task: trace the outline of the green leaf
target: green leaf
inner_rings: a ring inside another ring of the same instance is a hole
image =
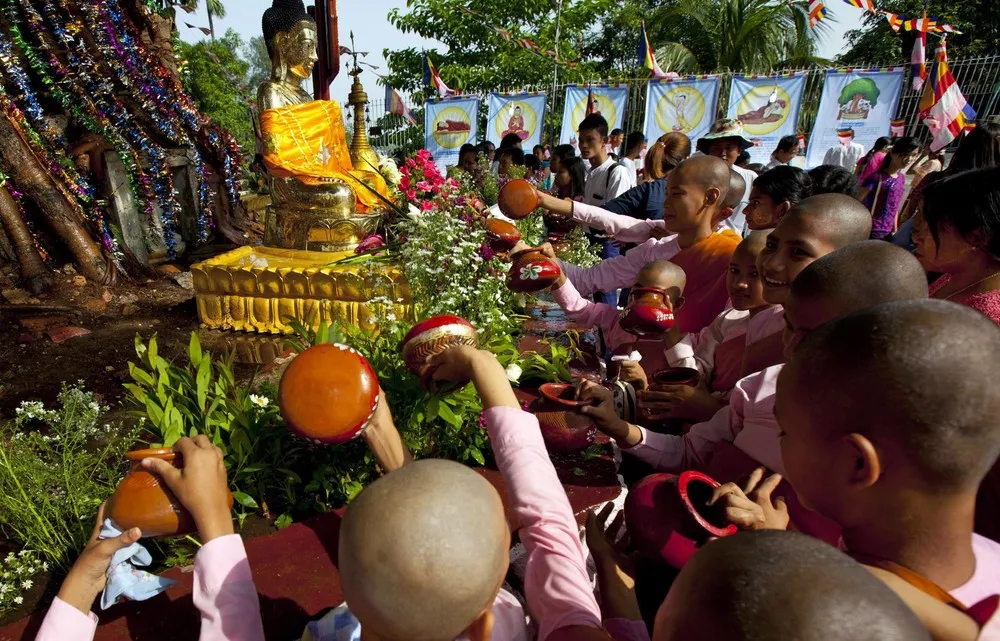
[[[232,496],[236,502],[243,506],[254,510],[259,509],[257,502],[252,497],[245,493],[236,491],[238,492],[232,492]]]
[[[480,465],[485,465],[486,463],[485,458],[480,450],[474,448],[470,448],[469,453],[474,460]]]
[[[209,384],[211,376],[211,360],[205,357],[198,366],[196,381],[197,399],[197,406],[200,412],[205,409]]]
[[[275,521],[274,526],[279,530],[285,529],[293,523],[292,517],[289,514],[285,513],[279,516]]]
[[[158,347],[156,334],[150,340],[147,346],[147,355],[150,363],[156,363],[157,361]]]
[[[438,414],[445,422],[459,429],[463,424],[463,420],[457,415],[453,411],[447,403],[440,403],[438,409]]]
[[[189,360],[194,367],[198,368],[203,359],[203,352],[200,345],[200,340],[197,332],[192,332],[188,348]]]
[[[129,362],[129,367],[130,377],[138,383],[151,388],[155,387],[156,383],[150,374],[133,363]]]

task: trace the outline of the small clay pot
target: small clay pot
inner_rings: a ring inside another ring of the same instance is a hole
[[[535,412],[546,447],[550,453],[563,454],[571,454],[582,451],[593,444],[597,431],[596,425],[588,418],[573,411],[558,410],[550,404],[545,404],[540,411]]]
[[[478,330],[468,321],[455,315],[440,315],[421,321],[414,325],[404,338],[401,347],[401,353],[409,371],[426,379],[426,360],[429,356],[441,353],[455,345],[467,345],[478,348]]]
[[[665,386],[682,385],[692,387],[698,386],[700,378],[700,372],[694,368],[677,367],[660,370],[654,373],[652,383],[653,387],[658,386]]]
[[[632,292],[630,305],[622,312],[619,321],[620,327],[629,333],[639,336],[658,336],[670,331],[674,326],[675,320],[672,308],[666,294],[662,289],[654,288],[634,288]]]
[[[159,478],[141,467],[142,460],[149,458],[165,460],[178,469],[183,467],[181,456],[170,449],[150,449],[130,452],[126,454],[132,468],[120,483],[105,505],[105,516],[110,519],[123,531],[136,527],[140,528],[143,539],[184,535],[196,532],[196,525],[192,516],[180,503],[169,489],[160,482]],[[229,493],[229,507],[233,506],[233,498]]]
[[[531,214],[539,205],[539,199],[537,190],[529,181],[522,179],[516,179],[507,183],[500,191],[498,195],[498,207],[504,215],[516,220],[524,218]]]
[[[521,239],[521,234],[516,226],[506,221],[495,218],[490,218],[486,222],[489,246],[495,252],[500,253],[507,252],[514,248]]]
[[[577,400],[575,396],[576,387],[570,384],[560,383],[544,383],[539,388],[540,394],[548,400],[554,403],[565,407],[576,408],[585,406],[589,402]]]
[[[529,249],[513,255],[513,263],[508,275],[507,284],[510,289],[517,292],[535,292],[548,288],[558,280],[561,274],[560,266],[537,250]]]
[[[645,557],[662,560],[675,568],[681,568],[695,552],[698,546],[712,537],[725,537],[736,533],[737,528],[726,520],[722,505],[707,506],[712,493],[721,484],[701,472],[687,471],[680,475],[656,474],[646,477],[630,490],[625,503],[625,522],[633,542]]]
[[[296,357],[283,373],[279,386],[278,404],[287,427],[298,435],[316,444],[333,445],[344,443],[361,434],[369,425],[379,402],[379,381],[367,360],[353,348],[338,343],[313,346]]]

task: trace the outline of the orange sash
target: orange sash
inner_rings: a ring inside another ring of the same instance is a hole
[[[742,239],[733,230],[726,229],[716,233],[688,248],[682,250],[670,260],[684,270],[687,278],[684,296],[684,304],[675,314],[681,333],[698,332],[709,325],[726,307],[729,296],[726,286],[726,276],[734,251]]]
[[[741,370],[745,348],[746,332],[741,335],[725,341],[717,345],[714,354],[714,362],[710,387],[713,392],[727,392],[733,389],[736,383],[741,377]]]
[[[260,116],[260,121],[264,164],[272,176],[283,178],[294,178],[305,184],[318,187],[338,180],[345,182],[354,190],[357,202],[365,208],[382,208],[382,201],[359,182],[365,183],[384,197],[389,193],[382,175],[367,167],[356,170],[351,161],[339,103],[332,101],[313,101],[296,105],[265,110]]]
[[[887,571],[897,576],[906,582],[939,601],[955,608],[964,613],[968,610],[964,605],[935,583],[913,571],[903,566],[891,561],[879,559],[862,554],[856,554],[848,551],[849,555],[860,563]]]

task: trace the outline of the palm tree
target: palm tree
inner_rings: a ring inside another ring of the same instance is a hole
[[[695,71],[708,72],[728,71],[765,72],[787,66],[806,66],[825,62],[816,56],[818,39],[829,32],[828,18],[812,28],[808,23],[808,3],[803,0],[702,0],[698,2],[670,3],[653,13],[646,24],[657,33],[656,40],[667,43],[656,53],[664,69],[682,73]]]
[[[209,27],[212,41],[215,42],[215,38],[214,17],[223,18],[226,16],[226,10],[222,0],[207,0],[205,2],[208,15]],[[197,9],[199,5],[199,0],[181,0],[177,3],[186,10],[193,11]]]

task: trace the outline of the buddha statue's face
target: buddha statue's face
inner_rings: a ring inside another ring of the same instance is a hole
[[[275,44],[287,70],[289,75],[300,81],[312,77],[313,68],[318,59],[317,49],[318,45],[317,32],[314,23],[304,21],[299,23],[287,33],[278,35]]]

